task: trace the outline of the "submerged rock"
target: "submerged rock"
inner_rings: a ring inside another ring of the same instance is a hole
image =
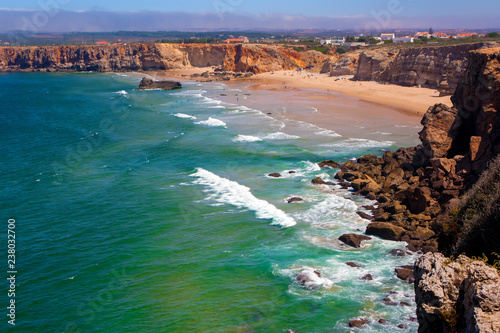
[[[293,197],[288,199],[287,198],[287,203],[289,203],[302,202],[305,200],[299,197]]]

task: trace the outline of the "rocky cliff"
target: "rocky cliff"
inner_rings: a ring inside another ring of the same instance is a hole
[[[415,284],[417,308],[417,317],[419,321],[419,332],[423,333],[480,332],[500,332],[500,275],[497,269],[487,266],[483,261],[474,261],[464,256],[459,256],[455,262],[438,253],[429,253],[419,258],[415,264]]]
[[[464,78],[469,61],[469,52],[475,50],[500,46],[498,43],[475,43],[450,46],[435,47],[405,48],[401,49],[395,48],[386,48],[360,52],[356,51],[343,56],[334,63],[326,63],[323,72],[329,71],[331,76],[346,75],[355,75],[354,80],[383,82],[406,86],[420,86],[439,90],[442,95],[452,95],[458,85]]]
[[[417,313],[420,326],[419,332],[500,332],[500,277],[497,270],[461,255],[462,253],[483,258],[492,263],[500,250],[500,154],[500,47],[470,51],[467,68],[452,98],[453,108],[439,104],[429,108],[422,121],[423,129],[420,133],[422,144],[416,147],[402,148],[393,153],[387,152],[381,157],[367,155],[339,166],[341,171],[335,176],[343,186],[353,188],[356,192],[378,201],[378,206],[373,209],[373,222],[366,228],[366,234],[378,236],[385,239],[406,241],[410,250],[420,250],[428,253],[418,260],[415,266]],[[439,250],[449,254],[453,253],[459,257],[455,263],[441,254],[431,253]],[[371,63],[372,68],[377,68],[377,63]]]
[[[294,69],[298,67],[305,67],[306,63],[301,58],[298,52],[284,47],[276,46],[248,45],[164,44],[153,43],[149,44],[114,45],[104,46],[65,46],[43,47],[0,47],[0,71],[30,71],[34,70],[63,71],[98,71],[103,72],[112,71],[149,70],[157,69],[162,70],[187,67],[202,67],[217,66],[227,71],[260,73],[269,71]]]

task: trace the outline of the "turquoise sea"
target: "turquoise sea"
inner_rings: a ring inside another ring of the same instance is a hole
[[[326,159],[345,161],[369,153],[378,155],[416,139],[417,128],[408,128],[407,134],[383,133],[375,140],[364,136],[379,129],[363,128],[359,136],[343,137],[341,128],[324,128],[306,123],[273,118],[261,110],[221,102],[216,96],[234,93],[230,85],[186,82],[182,91],[136,91],[140,78],[119,74],[95,74],[11,73],[0,75],[1,179],[2,232],[1,251],[5,257],[2,274],[7,278],[7,219],[16,220],[16,327],[7,324],[8,283],[2,289],[2,332],[287,332],[416,332],[413,286],[395,278],[394,266],[412,264],[416,256],[394,257],[388,253],[392,248],[404,249],[406,244],[373,239],[359,249],[344,247],[336,238],[345,233],[362,233],[368,223],[355,213],[374,203],[339,187],[311,186],[311,179],[319,176],[333,182],[336,169],[320,169],[316,163]],[[319,271],[313,283],[304,286],[295,280],[297,273]],[[369,318],[370,324],[361,329],[348,328],[348,320],[358,317]],[[287,197],[303,197],[304,203],[287,204]],[[274,179],[266,175],[278,171],[285,177]],[[362,266],[354,269],[344,263],[351,261]],[[359,279],[367,274],[374,276],[372,282]],[[386,305],[382,300],[388,297],[397,305]],[[387,320],[387,325],[378,324],[379,319]]]

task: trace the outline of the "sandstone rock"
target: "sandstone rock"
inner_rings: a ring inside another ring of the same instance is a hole
[[[434,106],[429,108],[421,122],[424,127],[422,131],[419,134],[423,146],[422,151],[426,159],[437,158],[442,158],[447,156],[449,151],[451,148],[455,134],[461,124],[461,120],[458,116],[458,112],[456,108],[451,108],[442,104],[437,104]]]
[[[180,82],[174,81],[167,81],[169,80],[161,81],[155,81],[152,79],[144,77],[140,83],[139,87],[137,88],[138,90],[153,89],[171,90],[180,89],[182,88],[182,84]]]
[[[413,214],[418,214],[424,212],[430,204],[432,199],[431,190],[426,187],[416,187],[418,188],[413,188],[408,191],[407,196],[408,203],[408,207]]]
[[[428,253],[417,259],[415,266],[415,284],[417,307],[417,315],[420,327],[418,332],[500,332],[500,276],[497,270],[487,266],[482,262],[472,260],[464,256],[459,256],[455,262],[438,253]]]
[[[360,248],[362,242],[367,240],[371,240],[371,238],[363,235],[351,234],[345,234],[341,236],[338,239],[347,245],[352,246],[350,247]]]
[[[315,178],[310,182],[314,185],[335,185],[334,183],[330,182],[325,182],[324,180],[319,177]]]
[[[399,240],[406,231],[402,228],[386,222],[373,222],[367,226],[366,233],[367,235],[371,235],[378,236],[384,239],[391,240]]]
[[[368,220],[372,221],[373,219],[374,221],[374,217],[366,213],[359,211],[357,211],[356,214],[362,218]]]

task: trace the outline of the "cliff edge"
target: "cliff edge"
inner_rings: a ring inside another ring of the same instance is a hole
[[[0,71],[94,71],[98,72],[152,70],[164,70],[189,67],[206,67],[217,66],[226,71],[259,73],[271,71],[296,69],[298,67],[305,67],[306,63],[298,52],[281,46],[253,45],[237,45],[177,44],[151,43],[147,44],[140,44],[97,46],[58,46],[36,47],[0,47]]]

